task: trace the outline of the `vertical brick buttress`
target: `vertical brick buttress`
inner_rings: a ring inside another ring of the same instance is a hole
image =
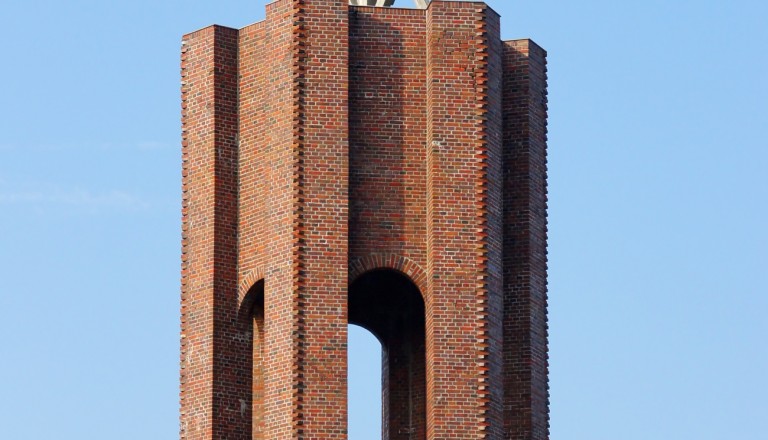
[[[511,439],[545,440],[549,438],[549,425],[547,297],[547,154],[546,150],[547,114],[546,52],[530,40],[518,40],[504,43],[504,170],[504,349],[505,429]]]
[[[182,436],[191,439],[216,438],[245,439],[247,435],[227,411],[236,401],[243,390],[238,385],[237,371],[225,368],[231,357],[239,352],[239,344],[228,321],[235,319],[237,297],[227,294],[237,287],[237,211],[238,201],[237,164],[238,107],[237,76],[238,43],[236,30],[215,26],[187,36],[182,51],[183,153],[182,306],[181,394]]]
[[[426,375],[409,378],[426,382],[426,413],[389,414],[384,431],[387,438],[548,440],[546,288],[546,75],[544,51],[528,40],[501,42],[498,15],[483,3],[434,1],[427,10],[349,7],[345,0],[279,0],[268,5],[266,20],[239,30],[213,26],[185,36],[182,51],[183,194],[181,413],[181,439],[346,439],[347,297],[350,280],[369,269],[392,269],[410,278],[420,290],[426,307]],[[263,279],[264,301],[263,401],[253,402],[252,319],[245,293]],[[392,393],[392,412],[424,396]],[[253,427],[253,412],[263,412],[263,432]],[[391,363],[393,377],[411,374]]]
[[[300,371],[300,423],[299,436],[303,438],[346,439],[347,337],[348,198],[349,145],[348,140],[348,0],[294,0],[297,5],[296,28],[298,33],[297,86],[296,104],[299,110],[296,121],[296,142],[300,147],[300,208],[301,230],[300,309],[302,320]]]
[[[431,281],[427,304],[428,360],[428,438],[498,438],[501,431],[501,396],[493,391],[499,384],[501,369],[501,169],[501,111],[500,107],[501,61],[498,15],[484,4],[469,2],[436,2],[427,11],[427,59],[428,221],[428,272]]]

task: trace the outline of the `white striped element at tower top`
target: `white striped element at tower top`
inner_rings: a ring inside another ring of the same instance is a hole
[[[350,5],[361,6],[370,6],[389,7],[394,4],[395,0],[350,0]],[[415,0],[417,8],[425,9],[429,4],[431,0]]]

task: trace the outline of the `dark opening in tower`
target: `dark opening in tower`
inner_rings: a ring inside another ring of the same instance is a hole
[[[247,329],[246,333],[249,337],[251,369],[251,382],[250,405],[246,401],[244,410],[251,412],[251,440],[264,440],[264,357],[264,296],[264,281],[262,280],[254,284],[246,295],[243,306],[246,310],[245,318]]]
[[[349,291],[349,323],[365,328],[378,338],[382,347],[382,439],[426,440],[426,374],[425,309],[423,297],[417,286],[405,274],[392,270],[373,270],[362,275],[351,284]]]

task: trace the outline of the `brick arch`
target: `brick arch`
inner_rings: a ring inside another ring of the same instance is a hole
[[[348,322],[366,329],[380,341],[382,352],[382,428],[381,439],[399,438],[402,433],[409,433],[408,439],[427,439],[428,399],[427,334],[429,301],[426,272],[415,262],[399,254],[370,254],[352,260],[349,269]]]
[[[242,308],[243,303],[246,299],[246,296],[250,290],[258,281],[265,280],[265,271],[262,267],[258,267],[254,269],[249,271],[246,275],[241,281],[238,288],[238,305]]]
[[[369,271],[379,269],[391,269],[400,272],[409,278],[419,289],[426,302],[427,296],[427,277],[426,272],[419,264],[408,258],[397,254],[369,254],[369,255],[357,258],[350,263],[349,272],[349,283],[350,285],[360,276]]]
[[[237,313],[238,337],[231,348],[239,354],[231,359],[235,364],[240,363],[242,375],[238,381],[246,387],[247,393],[239,400],[241,417],[246,417],[251,420],[245,425],[250,428],[250,434],[247,438],[254,440],[264,440],[265,430],[265,354],[264,350],[265,334],[265,306],[264,302],[266,293],[265,278],[265,271],[260,267],[247,272],[238,286],[238,306]],[[253,289],[261,283],[259,290]]]

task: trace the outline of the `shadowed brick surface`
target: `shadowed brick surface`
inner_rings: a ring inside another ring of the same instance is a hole
[[[239,30],[213,26],[185,36],[182,51],[183,188],[181,395],[181,438],[186,440],[347,439],[347,324],[351,320],[375,332],[383,344],[384,439],[487,439],[548,440],[546,273],[546,53],[529,40],[501,41],[499,16],[483,2],[434,2],[425,10],[349,6],[347,0],[279,0],[267,5],[266,20]]]

